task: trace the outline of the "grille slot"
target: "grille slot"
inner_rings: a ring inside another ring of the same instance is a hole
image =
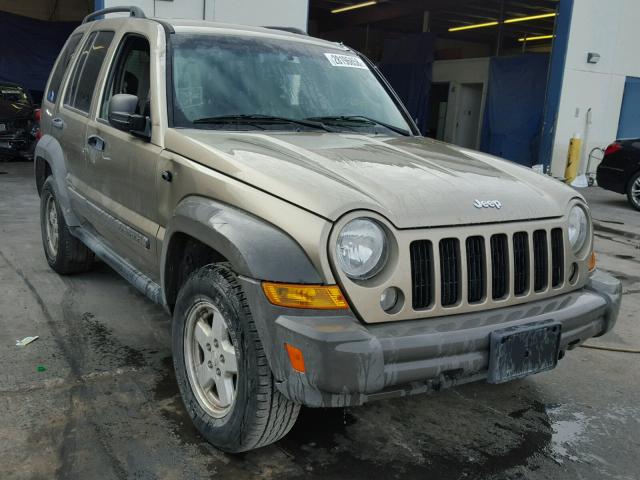
[[[475,303],[479,302],[484,298],[486,285],[485,278],[486,274],[485,269],[485,253],[484,238],[480,236],[473,236],[466,239],[467,261],[468,291],[468,303]]]
[[[541,291],[547,288],[548,284],[548,257],[547,234],[546,230],[536,230],[533,235],[534,267],[534,290],[537,292]]]
[[[414,310],[424,309],[431,306],[433,299],[433,262],[432,245],[430,241],[424,240],[412,242],[410,247],[411,255],[411,266],[412,282],[413,298],[412,302]]]
[[[564,251],[563,232],[561,228],[556,228],[551,231],[551,246],[552,268],[552,285],[554,288],[559,286],[563,283],[564,275]]]
[[[516,232],[513,237],[513,261],[514,283],[514,295],[523,295],[528,291],[529,285],[529,270],[530,272],[529,261],[528,234],[525,232]]]
[[[494,300],[502,298],[507,295],[508,285],[508,253],[507,236],[504,234],[498,234],[492,236],[490,241],[492,269],[492,297]]]
[[[455,305],[460,298],[460,265],[459,242],[457,238],[447,238],[441,240],[439,245],[440,261],[441,289],[441,305],[444,307]]]

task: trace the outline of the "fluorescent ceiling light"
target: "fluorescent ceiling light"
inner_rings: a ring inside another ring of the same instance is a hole
[[[558,14],[554,13],[541,14],[537,15],[522,17],[517,17],[505,20],[503,23],[508,24],[541,19],[554,17]],[[497,21],[492,21],[490,22],[454,27],[448,29],[449,32],[453,32],[481,28],[497,26],[501,23]]]
[[[467,30],[487,27],[494,26],[498,25],[500,23],[496,21],[492,21],[494,22],[490,22],[479,24],[468,25],[457,27],[449,28],[448,31],[451,32]]]
[[[504,23],[507,24],[527,21],[547,18],[551,18],[556,16],[556,12],[552,13],[551,13],[535,15],[523,17],[518,17],[505,20]]]
[[[331,13],[334,14],[345,12],[357,9],[374,5],[378,3],[377,0],[370,0],[372,1],[368,1],[351,5],[331,10]]]
[[[523,37],[518,39],[519,42],[524,42],[541,40],[545,40],[554,38],[555,35],[543,35],[539,36]]]

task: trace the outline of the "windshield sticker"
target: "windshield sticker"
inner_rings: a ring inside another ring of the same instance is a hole
[[[363,69],[367,69],[366,65],[360,58],[356,56],[339,54],[329,53],[324,54],[332,65],[338,67],[342,67]]]

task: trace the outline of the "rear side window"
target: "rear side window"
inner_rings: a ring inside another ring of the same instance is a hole
[[[58,97],[59,92],[64,74],[77,47],[79,42],[82,37],[83,33],[78,33],[71,36],[63,50],[59,56],[59,60],[52,75],[46,95],[46,99],[51,103],[55,103]]]
[[[64,105],[88,113],[90,108],[94,89],[105,57],[112,40],[114,36],[114,32],[102,31],[92,33],[88,38],[80,52],[70,81],[65,94]]]

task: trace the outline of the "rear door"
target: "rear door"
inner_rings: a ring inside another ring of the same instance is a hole
[[[85,135],[95,88],[105,58],[114,36],[114,31],[94,31],[89,34],[79,50],[73,69],[66,83],[62,101],[58,102],[51,123],[51,134],[57,138],[63,150],[68,173],[67,184],[72,192],[71,200],[74,204],[74,208],[84,217],[86,213],[83,203],[78,201],[78,196],[73,193],[82,195],[85,190],[87,175],[85,156]]]
[[[57,136],[61,133],[57,129],[54,133],[51,122],[57,112],[57,107],[66,73],[75,56],[84,32],[79,32],[71,35],[65,45],[59,56],[46,88],[45,94],[42,100],[41,114],[42,118],[40,126],[43,134],[51,134]]]

